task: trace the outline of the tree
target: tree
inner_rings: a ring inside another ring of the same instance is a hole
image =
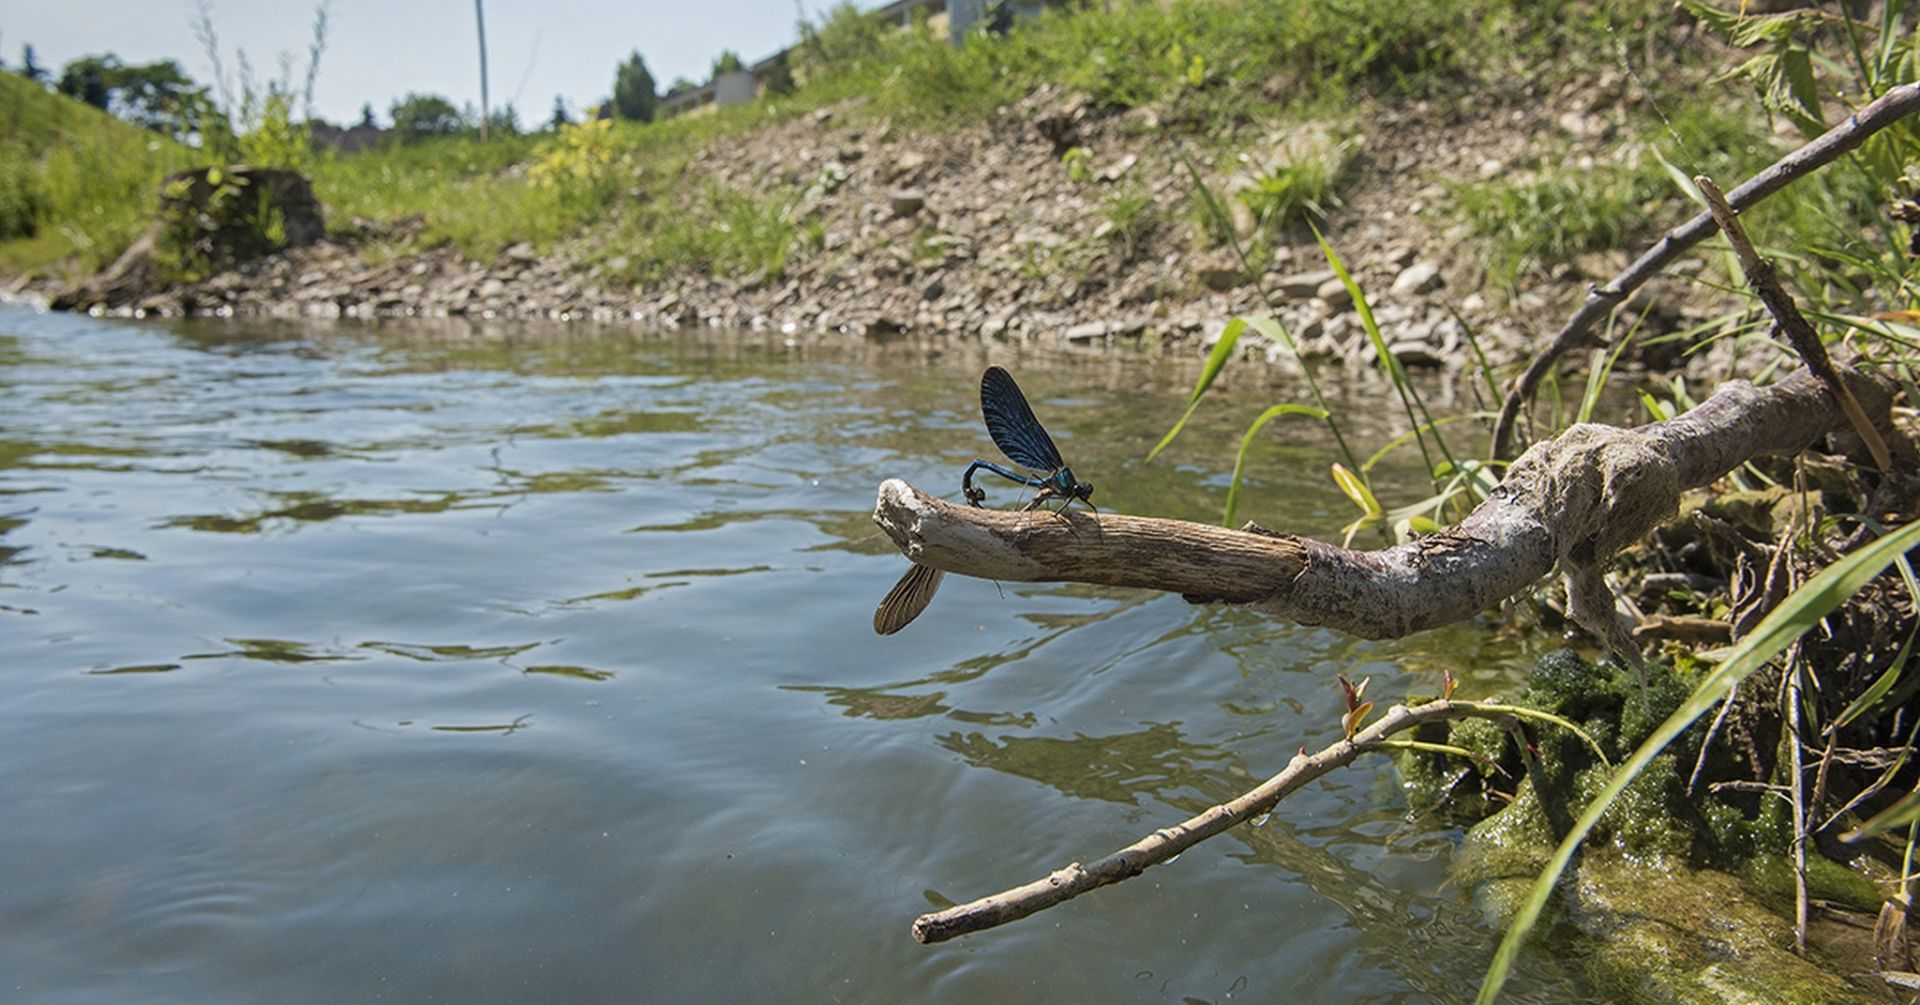
[[[570,125],[572,121],[567,110],[564,96],[556,95],[552,114],[549,121],[549,129],[558,130],[563,126]]]
[[[411,93],[394,103],[390,110],[394,131],[403,143],[430,137],[451,135],[460,131],[465,125],[464,117],[448,99],[439,95]]]
[[[776,95],[791,93],[796,86],[792,73],[788,50],[776,54],[764,68],[760,81],[763,90],[767,93]]]
[[[169,59],[142,65],[121,67],[108,81],[111,92],[110,110],[123,119],[146,128],[178,137],[190,131],[195,110],[204,102],[210,101],[204,88],[198,87],[181,69],[176,61]]]
[[[617,67],[612,103],[619,117],[630,120],[645,122],[652,120],[657,103],[655,83],[640,54],[636,50]]]
[[[17,74],[33,82],[44,84],[48,78],[48,74],[46,70],[38,65],[35,56],[34,48],[30,43],[22,46],[22,62]]]
[[[120,65],[118,57],[108,54],[103,56],[86,56],[71,61],[64,67],[56,84],[58,92],[104,111],[108,109],[112,90],[112,80],[117,78]]]
[[[700,86],[683,76],[676,77],[665,93],[668,96],[675,95],[695,89]]]
[[[177,137],[192,131],[197,110],[208,100],[203,89],[196,86],[173,59],[138,65],[125,65],[111,53],[74,59],[64,67],[56,85],[58,92],[113,114],[136,125]]]
[[[713,61],[710,78],[716,78],[722,74],[744,70],[746,67],[740,56],[732,50],[723,50]]]
[[[488,125],[492,132],[505,136],[516,136],[522,132],[516,108],[510,103],[494,110],[487,118]]]
[[[370,103],[364,103],[362,109],[360,121],[355,128],[363,128],[378,129],[375,119],[375,114]]]

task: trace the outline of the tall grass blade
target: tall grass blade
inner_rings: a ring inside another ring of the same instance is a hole
[[[1300,366],[1303,377],[1316,404],[1325,413],[1325,421],[1342,454],[1351,467],[1359,467],[1355,457],[1330,409],[1310,365],[1300,357],[1298,344],[1284,326],[1275,318],[1245,318],[1246,324],[1270,338],[1287,346]],[[1190,159],[1182,152],[1178,157],[1188,173],[1210,216],[1225,235],[1243,269],[1250,275],[1255,274],[1250,258],[1239,241],[1230,216],[1223,208]],[[1265,289],[1259,290],[1270,308],[1277,308]]]
[[[1386,344],[1364,292],[1321,231],[1309,222],[1325,258],[1352,298],[1354,308],[1373,347],[1380,364],[1394,386],[1410,424],[1418,431],[1423,424],[1409,395],[1409,381],[1404,368]],[[1435,471],[1435,464],[1424,435],[1417,435],[1416,439],[1429,473]],[[1431,427],[1431,416],[1427,416],[1427,425]]]
[[[1247,453],[1258,431],[1271,420],[1284,415],[1303,415],[1324,421],[1328,419],[1328,413],[1323,409],[1300,404],[1287,403],[1269,407],[1251,424],[1244,434],[1237,452],[1223,517],[1223,526],[1232,527],[1234,523]]]
[[[1734,685],[1752,674],[1906,552],[1920,544],[1920,523],[1913,523],[1880,538],[1835,562],[1801,586],[1764,619],[1757,629],[1730,649],[1728,657],[1704,678],[1684,704],[1666,719],[1613,775],[1603,790],[1590,802],[1536,880],[1496,952],[1476,1001],[1479,1005],[1493,1005],[1525,941],[1581,842],[1619,795],[1670,742],[1727,695]],[[1920,791],[1902,801],[1920,815]],[[1897,826],[1902,819],[1884,826]]]
[[[1234,318],[1228,322],[1219,339],[1215,344],[1191,393],[1187,408],[1174,425],[1153,448],[1145,459],[1150,462],[1175,439],[1195,412],[1204,396],[1231,357],[1241,335],[1249,325],[1246,318]],[[1324,409],[1320,417],[1325,418]]]

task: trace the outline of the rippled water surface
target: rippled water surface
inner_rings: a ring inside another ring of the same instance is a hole
[[[0,998],[38,1003],[327,1001],[1442,1002],[1471,997],[1493,942],[1470,897],[1445,876],[1455,832],[1408,818],[1389,764],[1371,761],[1303,792],[1265,823],[1206,843],[1167,867],[998,931],[931,948],[910,940],[912,917],[1099,856],[1245,788],[1338,733],[1336,672],[1370,676],[1381,700],[1434,690],[1442,667],[1497,685],[1531,657],[1473,625],[1377,644],[1154,594],[949,579],[927,615],[896,637],[871,634],[872,606],[907,566],[869,522],[874,486],[894,475],[943,492],[988,444],[973,395],[986,353],[904,347],[794,348],[774,338],[662,338],[628,331],[113,322],[0,308]],[[998,349],[1104,508],[1216,520],[1240,427],[1276,392],[1236,388],[1151,466],[1139,459],[1178,414],[1191,372],[1130,358],[1030,361]],[[1323,474],[1335,455],[1317,431],[1281,421],[1254,454],[1245,517],[1326,536],[1348,516]],[[1548,960],[1531,959],[1515,1000],[1561,1001],[1580,990]]]

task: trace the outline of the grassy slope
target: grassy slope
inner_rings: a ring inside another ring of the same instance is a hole
[[[109,263],[145,228],[154,210],[160,177],[189,164],[191,152],[163,136],[127,124],[82,103],[44,90],[9,72],[0,76],[0,136],[8,137],[0,147],[0,233],[21,229],[16,225],[29,216],[38,224],[34,236],[0,241],[0,270],[11,272],[55,270],[90,271]]]
[[[900,132],[967,128],[1042,87],[1058,85],[1108,107],[1156,106],[1166,131],[1229,167],[1242,140],[1314,118],[1349,116],[1368,101],[1427,99],[1442,110],[1521,79],[1547,87],[1629,68],[1643,82],[1678,76],[1690,85],[1657,91],[1651,103],[1626,109],[1633,124],[1621,141],[1648,151],[1618,164],[1567,165],[1544,138],[1537,163],[1494,179],[1454,181],[1445,213],[1490,261],[1495,279],[1645,237],[1644,207],[1675,198],[1674,180],[1660,159],[1733,181],[1779,154],[1777,144],[1743,82],[1699,90],[1703,60],[1724,58],[1701,47],[1675,46],[1672,11],[1658,3],[1506,0],[1356,0],[1336,5],[1310,0],[1181,0],[1041,16],[1008,36],[980,38],[957,50],[929,34],[882,29],[842,11],[824,22],[796,93],[749,106],[651,124],[616,123],[586,152],[537,137],[454,138],[351,155],[321,154],[308,166],[331,219],[423,217],[425,242],[450,242],[478,259],[525,240],[544,250],[568,241],[619,277],[642,282],[687,270],[727,275],[772,274],[818,245],[817,223],[794,211],[801,193],[772,177],[730,187],[685,170],[694,152],[724,138],[824,106],[858,100],[855,116]],[[29,192],[41,225],[32,239],[0,240],[0,270],[91,269],[109,261],[143,226],[158,176],[187,162],[192,152],[0,74],[0,132],[21,137],[0,150],[0,233],[4,236],[8,190]],[[1886,247],[1859,247],[1877,209],[1874,189],[1857,174],[1831,172],[1801,198],[1765,209],[1775,243],[1836,250],[1857,261],[1885,255]],[[1187,222],[1193,244],[1218,243],[1225,235],[1200,218]],[[544,160],[555,182],[538,182]]]

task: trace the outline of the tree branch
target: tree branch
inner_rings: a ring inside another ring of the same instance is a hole
[[[1565,353],[1588,344],[1593,326],[1648,280],[1716,229],[1711,213],[1703,210],[1685,223],[1668,231],[1656,244],[1606,285],[1591,289],[1584,303],[1532,360],[1507,393],[1493,433],[1492,452],[1496,458],[1507,458],[1519,412]],[[1862,145],[1869,137],[1920,108],[1920,82],[1895,87],[1834,128],[1776,162],[1728,194],[1727,201],[1735,210],[1743,210]]]
[[[1887,447],[1839,377],[1823,342],[1780,282],[1772,262],[1760,256],[1747,236],[1737,214],[1711,179],[1705,176],[1696,176],[1694,180],[1708,204],[1709,212],[1732,246],[1751,287],[1774,318],[1776,326],[1812,373],[1835,398],[1862,439],[1883,474],[1890,473],[1892,463]]]
[[[1375,749],[1380,741],[1396,733],[1427,723],[1478,715],[1498,718],[1508,713],[1490,712],[1476,705],[1442,699],[1411,708],[1397,704],[1371,726],[1310,756],[1303,749],[1280,773],[1232,801],[1215,806],[1179,824],[1159,830],[1090,865],[1072,863],[1038,880],[981,899],[918,917],[911,926],[914,939],[927,945],[1015,921],[1085,893],[1132,877],[1237,824],[1269,812],[1291,792]]]
[[[912,561],[949,572],[1004,581],[1069,581],[1172,591],[1194,602],[1225,601],[1304,624],[1326,626],[1369,639],[1393,637],[1467,619],[1560,569],[1590,602],[1573,610],[1577,621],[1611,645],[1633,647],[1612,615],[1609,592],[1591,587],[1600,566],[1675,512],[1682,491],[1710,483],[1755,456],[1796,453],[1849,422],[1814,377],[1802,371],[1764,389],[1733,380],[1693,410],[1670,420],[1631,430],[1584,423],[1533,447],[1510,467],[1502,484],[1462,522],[1443,531],[1377,552],[1346,549],[1302,537],[1231,529],[1182,521],[1104,513],[988,510],[946,503],[895,479],[881,484],[873,518]],[[1886,429],[1892,382],[1854,370],[1840,374],[1881,429]]]

